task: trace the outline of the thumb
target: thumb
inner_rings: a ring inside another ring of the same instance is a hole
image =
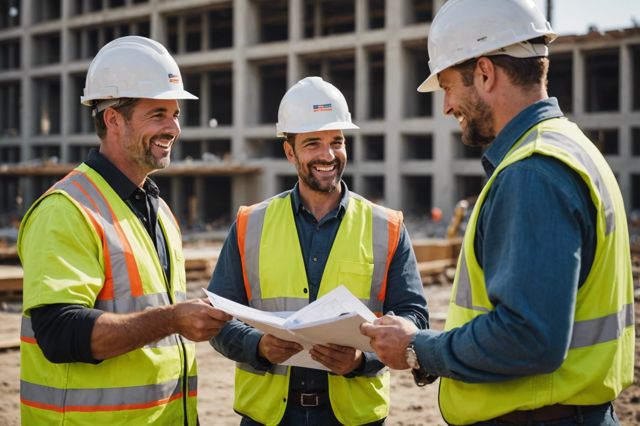
[[[360,325],[360,332],[364,335],[369,337],[373,337],[376,333],[376,328],[373,324],[366,322],[365,322]]]

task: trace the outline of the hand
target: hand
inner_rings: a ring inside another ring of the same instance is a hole
[[[389,367],[395,369],[406,369],[410,367],[406,362],[406,357],[405,352],[407,347],[413,339],[418,330],[416,326],[411,322],[401,317],[386,315],[377,319],[372,323],[364,323],[360,325],[360,330],[363,335],[370,337],[371,344],[379,358]]]
[[[224,312],[213,307],[204,299],[196,299],[173,305],[173,320],[176,332],[188,339],[196,342],[208,340],[217,335],[225,325],[232,317]]]
[[[342,346],[334,344],[329,344],[325,345],[314,345],[310,352],[312,359],[322,364],[328,368],[334,373],[340,375],[348,374],[360,366],[364,361],[364,356],[361,350],[350,347]]]
[[[285,361],[303,349],[301,345],[295,342],[286,341],[269,334],[265,334],[261,338],[258,345],[258,354],[273,364],[279,364]]]

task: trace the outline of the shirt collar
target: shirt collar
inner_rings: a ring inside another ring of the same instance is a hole
[[[121,171],[104,155],[95,149],[91,149],[85,162],[86,164],[100,174],[104,180],[108,183],[121,199],[126,200],[129,198],[139,189],[138,186],[128,179],[126,175]],[[147,177],[142,188],[148,194],[157,198],[159,195],[159,190],[156,184],[151,179]]]
[[[342,196],[340,202],[338,206],[334,211],[335,213],[335,217],[342,217],[348,205],[350,197],[349,191],[347,186],[345,182],[341,181]],[[291,192],[293,206],[295,214],[299,214],[304,208],[306,210],[299,192],[299,187],[297,182]]]
[[[564,115],[560,109],[556,98],[553,97],[538,101],[530,105],[516,115],[500,132],[482,156],[481,161],[486,173],[487,177],[490,177],[512,147],[521,137],[521,136],[535,125],[542,121],[553,118],[563,117]]]

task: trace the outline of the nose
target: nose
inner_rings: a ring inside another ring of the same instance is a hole
[[[167,126],[165,132],[174,136],[176,139],[181,132],[181,129],[178,117],[172,117],[167,120]]]
[[[453,109],[450,103],[448,91],[445,91],[444,94],[443,111],[444,115],[449,115],[453,113]]]
[[[320,159],[327,162],[330,162],[334,160],[336,156],[335,155],[334,149],[331,143],[330,142],[328,143],[324,143],[321,150],[319,154]]]

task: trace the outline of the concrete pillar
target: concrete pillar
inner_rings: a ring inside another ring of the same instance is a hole
[[[385,109],[385,116],[386,120],[384,173],[385,179],[385,204],[391,208],[402,208],[402,198],[400,189],[402,184],[400,171],[402,170],[400,154],[401,136],[400,132],[401,126],[401,105],[403,94],[401,76],[405,75],[401,67],[402,61],[401,55],[402,47],[398,34],[400,28],[402,24],[402,16],[405,2],[397,1],[386,1],[385,4],[387,32],[389,36],[385,44],[385,98],[386,102]]]
[[[160,42],[166,46],[167,42],[166,35],[166,31],[162,16],[159,11],[159,0],[149,0],[150,20],[150,38]]]
[[[293,42],[297,41],[302,39],[303,35],[303,25],[304,19],[303,0],[288,0],[288,20],[289,40]]]

